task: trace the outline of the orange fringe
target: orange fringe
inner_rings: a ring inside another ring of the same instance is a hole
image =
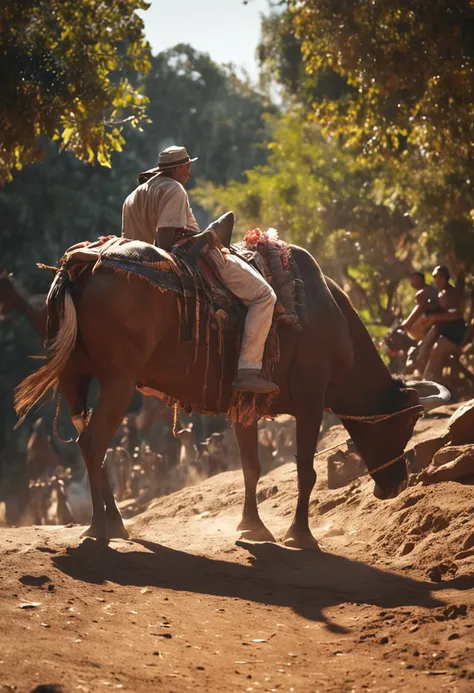
[[[147,266],[162,272],[172,272],[178,274],[178,270],[174,261],[170,259],[166,259],[156,262],[152,262],[140,261],[140,265]]]

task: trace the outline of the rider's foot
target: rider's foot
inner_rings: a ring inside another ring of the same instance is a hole
[[[260,370],[252,369],[240,369],[238,372],[233,384],[234,391],[243,392],[250,392],[255,394],[276,392],[280,389],[277,385],[264,379]]]

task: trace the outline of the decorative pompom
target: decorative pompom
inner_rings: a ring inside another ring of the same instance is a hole
[[[279,240],[278,232],[275,228],[271,227],[269,227],[265,234],[270,241],[275,242]]]
[[[248,231],[244,238],[244,243],[247,245],[251,246],[255,245],[261,240],[262,232],[259,228],[254,228],[256,229],[250,230]]]

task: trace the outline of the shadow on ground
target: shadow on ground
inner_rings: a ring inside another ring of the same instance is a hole
[[[96,584],[109,581],[126,586],[151,586],[178,591],[232,598],[268,605],[290,608],[307,619],[324,623],[334,632],[345,632],[341,627],[329,622],[324,609],[351,602],[370,604],[385,608],[408,606],[431,608],[443,606],[443,602],[431,593],[445,589],[470,589],[474,587],[474,577],[434,585],[384,571],[366,564],[328,553],[312,553],[299,551],[272,544],[254,544],[242,541],[236,543],[238,547],[248,552],[248,565],[222,560],[218,560],[179,551],[145,540],[136,541],[148,551],[122,551],[87,538],[79,546],[67,549],[66,554],[52,557],[53,564],[60,570],[74,579]]]

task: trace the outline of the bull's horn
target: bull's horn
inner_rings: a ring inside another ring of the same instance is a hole
[[[439,383],[432,381],[422,380],[420,381],[414,381],[406,382],[407,387],[415,388],[418,391],[420,403],[426,411],[433,409],[448,403],[451,399],[451,395],[448,389]]]

